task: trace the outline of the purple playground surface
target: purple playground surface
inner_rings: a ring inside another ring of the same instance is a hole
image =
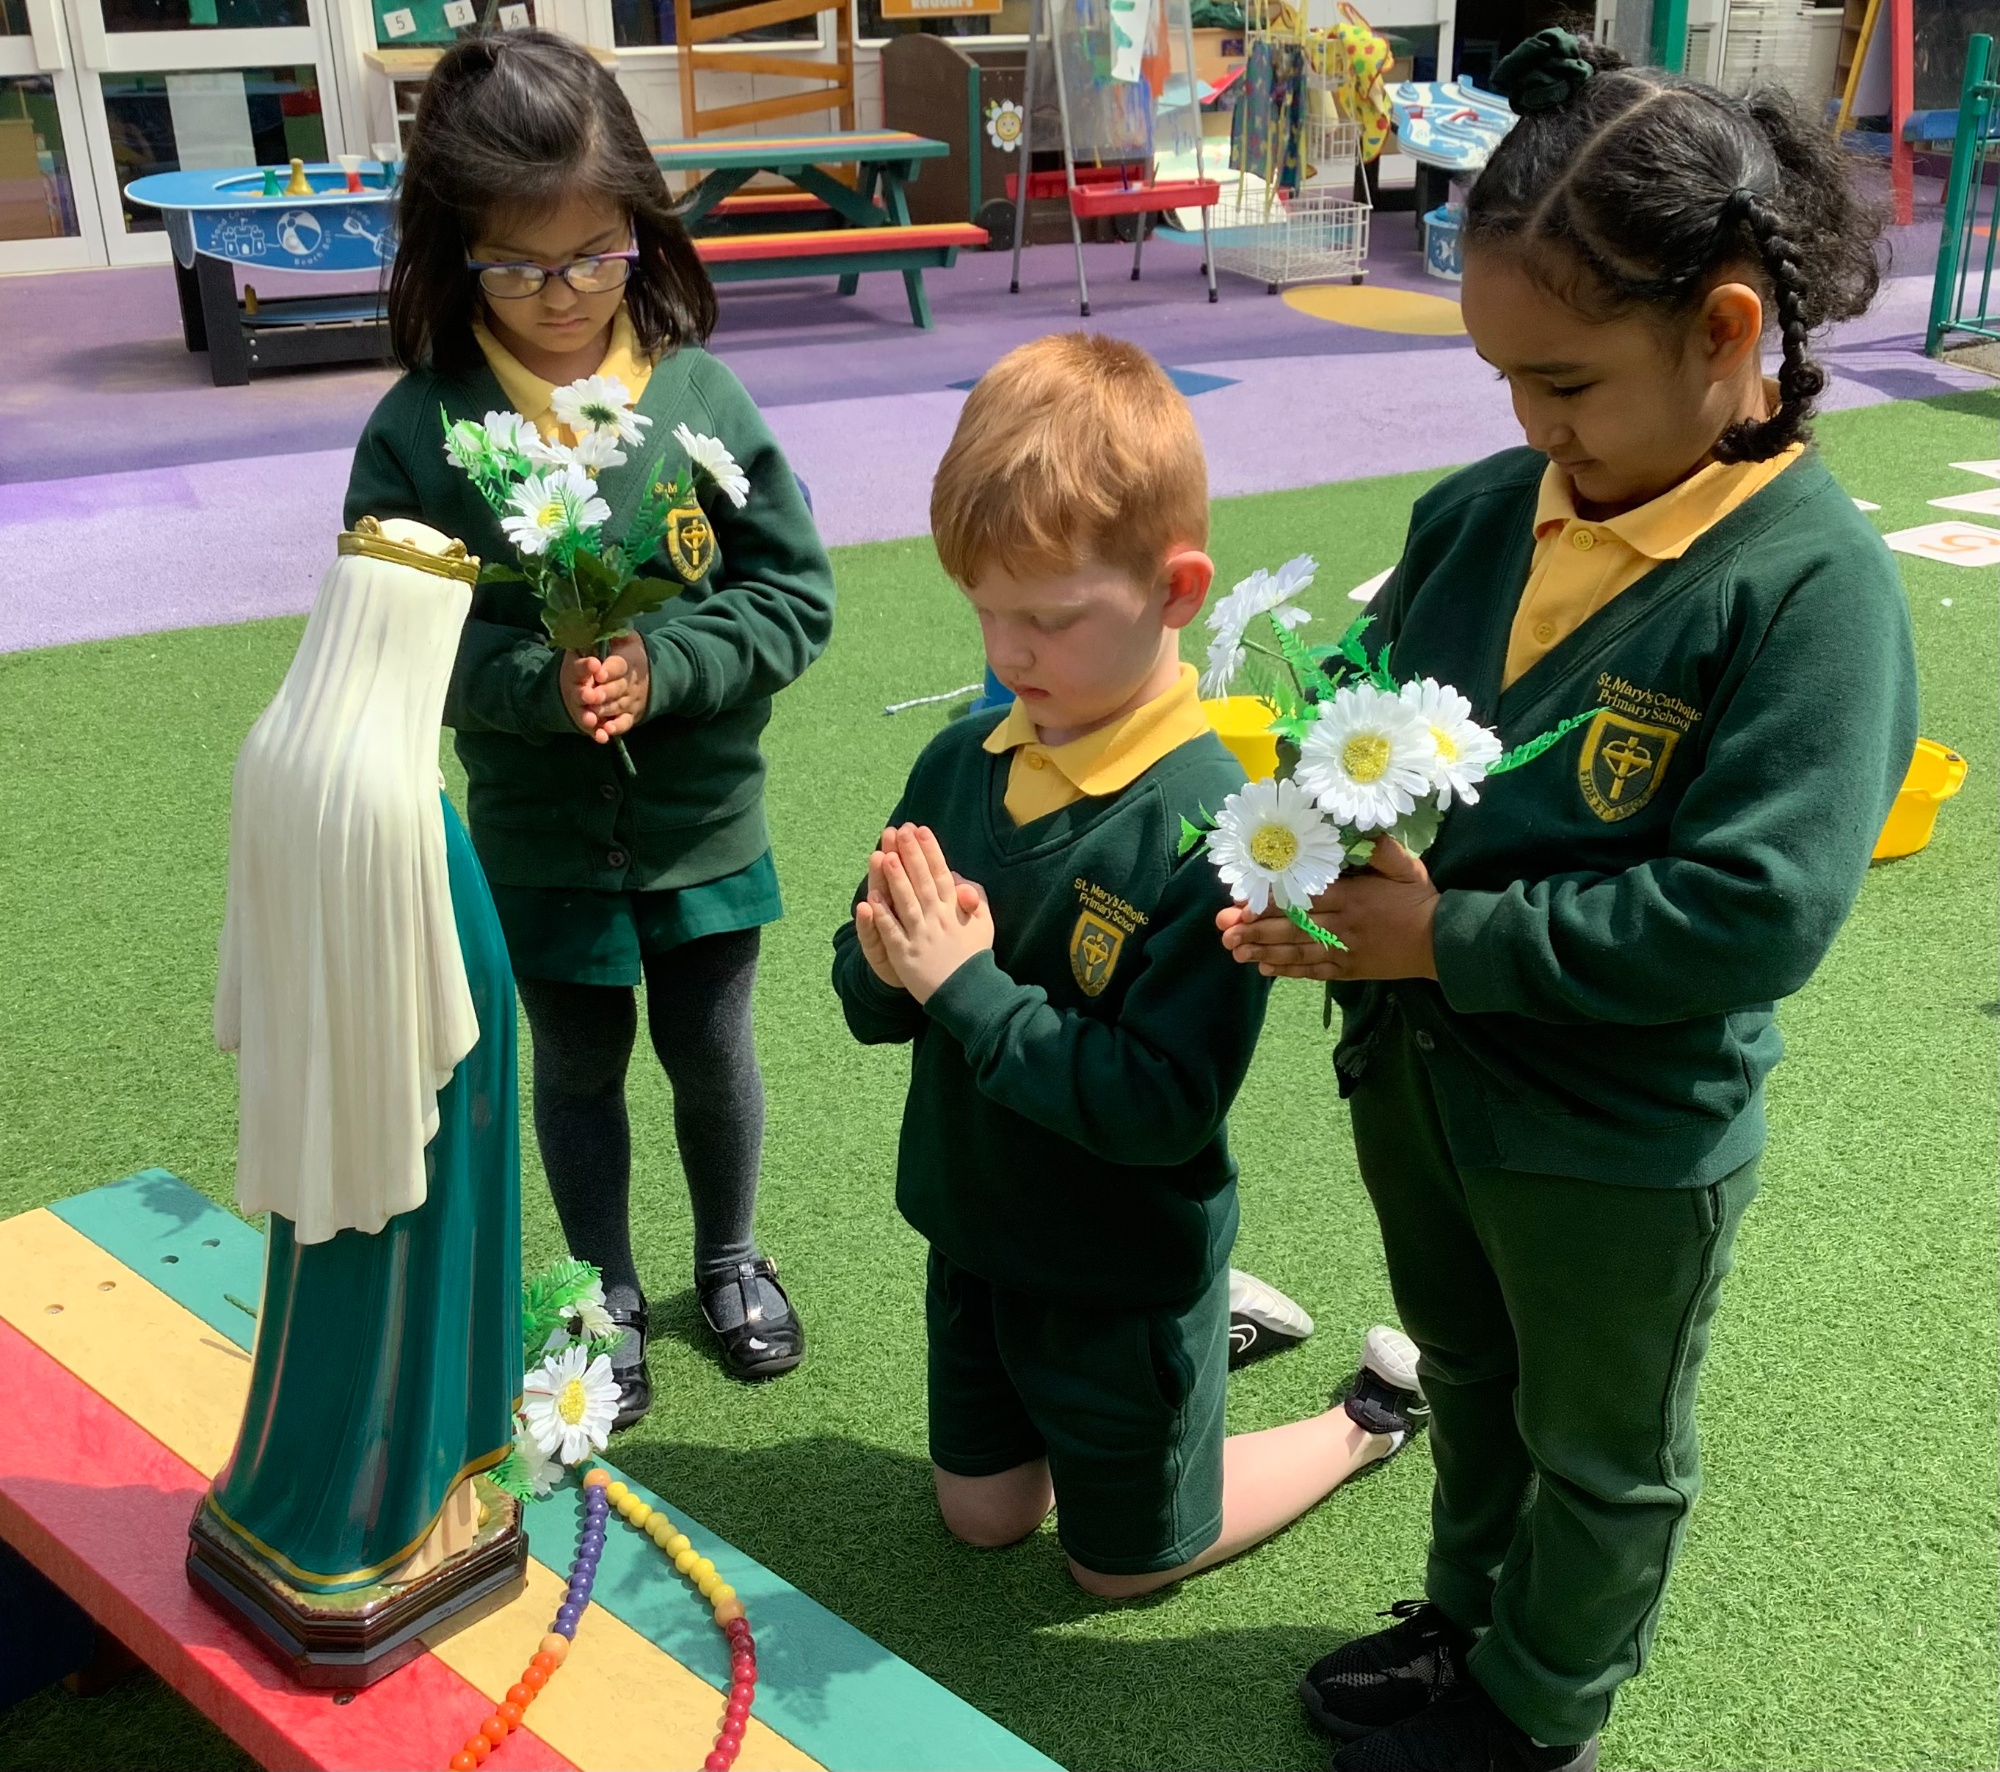
[[[923,534],[930,479],[970,382],[1018,342],[1082,325],[1137,341],[1176,373],[1199,421],[1219,497],[1467,462],[1518,440],[1506,395],[1462,337],[1379,330],[1313,317],[1241,277],[1224,275],[1218,304],[1204,301],[1197,250],[1165,236],[1147,245],[1144,280],[1131,281],[1129,248],[1087,248],[1094,312],[1078,319],[1070,250],[1043,246],[1024,255],[1022,293],[1010,295],[1007,253],[972,253],[927,276],[937,322],[929,334],[910,327],[899,277],[871,275],[854,298],[837,299],[828,280],[725,286],[713,348],[747,384],[812,493],[822,530],[833,545]],[[350,448],[391,374],[370,368],[299,371],[216,389],[203,357],[184,350],[169,269],[163,267],[0,279],[0,334],[10,345],[0,424],[0,650],[300,612],[308,606],[339,518]],[[1937,227],[1934,210],[1893,241],[1892,275],[1875,310],[1825,340],[1829,410],[1992,383],[1921,356]],[[1408,213],[1376,216],[1368,285],[1449,301],[1454,286],[1424,276]]]

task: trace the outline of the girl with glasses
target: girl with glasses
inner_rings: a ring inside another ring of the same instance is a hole
[[[798,677],[828,643],[834,596],[829,562],[795,478],[746,391],[702,346],[716,320],[715,296],[622,92],[606,70],[567,38],[533,30],[465,41],[446,53],[424,88],[403,179],[388,312],[393,350],[406,373],[377,408],[355,453],[347,516],[418,517],[490,561],[512,558],[494,514],[443,451],[447,424],[511,408],[549,440],[578,444],[560,388],[591,375],[617,381],[649,430],[597,478],[611,503],[679,425],[723,441],[749,481],[741,508],[704,480],[693,541],[647,568],[681,581],[679,594],[600,659],[551,650],[525,584],[479,585],[444,710],[467,774],[471,833],[494,892],[532,1038],[535,1132],[570,1252],[602,1270],[608,1309],[627,1334],[615,1356],[622,1428],[646,1413],[648,1308],[630,1233],[630,1135],[624,1089],[643,981],[650,1041],[672,1084],[677,1143],[690,1194],[695,1292],[728,1371],[742,1379],[770,1378],[800,1363],[804,1330],[752,1232],[765,1106],[750,1022],[761,927],[782,913],[763,805],[762,734],[774,694]],[[623,738],[638,772],[623,774],[610,741]]]

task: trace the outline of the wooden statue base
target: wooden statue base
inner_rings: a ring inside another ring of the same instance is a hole
[[[203,1504],[190,1522],[186,1571],[195,1589],[239,1624],[302,1686],[350,1690],[366,1687],[425,1652],[427,1646],[510,1602],[525,1589],[528,1542],[518,1502],[482,1477],[474,1480],[483,1520],[471,1545],[423,1576],[404,1582],[381,1582],[333,1596],[306,1592],[280,1581],[245,1559]]]

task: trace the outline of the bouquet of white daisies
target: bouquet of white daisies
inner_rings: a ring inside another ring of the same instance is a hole
[[[1225,696],[1239,676],[1248,674],[1250,691],[1268,707],[1280,757],[1275,778],[1250,783],[1227,799],[1207,830],[1184,820],[1181,853],[1203,846],[1235,901],[1260,915],[1272,906],[1323,946],[1343,945],[1308,916],[1312,902],[1346,869],[1367,866],[1377,840],[1386,834],[1415,855],[1428,848],[1453,800],[1473,805],[1482,780],[1529,763],[1594,714],[1594,709],[1508,752],[1493,731],[1473,720],[1469,699],[1431,677],[1401,682],[1392,674],[1387,645],[1371,655],[1364,640],[1372,618],[1362,615],[1332,644],[1307,645],[1298,632],[1311,618],[1296,600],[1315,579],[1316,561],[1301,555],[1272,573],[1259,568],[1210,611],[1211,646],[1200,686],[1205,696]]]
[[[714,555],[714,538],[697,501],[695,475],[701,473],[739,509],[748,502],[749,481],[724,443],[682,425],[671,436],[687,462],[669,479],[664,472],[669,449],[663,445],[647,471],[648,490],[621,539],[604,536],[612,509],[597,492],[596,475],[627,462],[626,448],[640,445],[653,420],[636,412],[625,386],[614,377],[591,376],[554,390],[552,411],[577,440],[573,446],[546,441],[534,426],[514,412],[488,412],[482,421],[444,419],[446,457],[469,477],[497,515],[520,560],[518,569],[490,561],[481,570],[481,582],[526,582],[533,588],[552,647],[601,656],[633,623],[677,595],[682,586],[669,576],[640,576],[665,544],[683,583],[702,577]],[[633,766],[621,740],[617,748],[628,773]]]

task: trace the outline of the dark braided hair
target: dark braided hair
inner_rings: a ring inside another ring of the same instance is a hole
[[[1546,287],[1584,312],[1607,316],[1642,306],[1673,318],[1690,314],[1730,271],[1748,271],[1776,320],[1783,347],[1779,409],[1765,420],[1740,420],[1719,439],[1714,452],[1723,461],[1765,460],[1810,435],[1808,423],[1827,376],[1809,352],[1812,332],[1865,311],[1878,289],[1880,212],[1853,192],[1846,160],[1831,130],[1780,90],[1762,90],[1739,99],[1661,69],[1633,69],[1614,51],[1552,28],[1537,33],[1504,58],[1492,82],[1520,114],[1469,195],[1464,237],[1467,248],[1508,249]]]
[[[468,248],[492,213],[501,208],[551,209],[571,190],[586,190],[630,214],[638,256],[624,298],[641,348],[654,353],[704,341],[717,321],[716,297],[704,267],[672,204],[629,103],[610,72],[571,39],[539,29],[467,38],[445,52],[423,86],[398,199],[399,244],[390,279],[387,308],[392,351],[401,366],[463,373],[483,361],[470,327],[480,298],[466,261]]]

